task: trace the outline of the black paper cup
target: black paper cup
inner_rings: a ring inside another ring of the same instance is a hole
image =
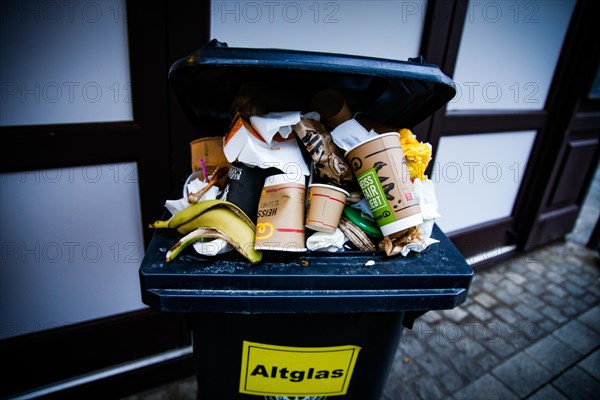
[[[229,168],[227,181],[219,199],[228,201],[236,205],[245,212],[248,217],[255,223],[257,219],[258,204],[260,199],[261,192],[266,178],[273,175],[282,173],[278,169],[274,168],[263,169],[258,167],[255,167],[238,162],[233,162]]]

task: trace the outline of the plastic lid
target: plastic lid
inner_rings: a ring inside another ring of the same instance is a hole
[[[344,194],[347,197],[351,195],[345,190],[339,187],[333,185],[316,183],[313,183],[309,185],[309,189],[311,187],[319,187],[328,188],[339,192]]]
[[[356,225],[368,235],[374,238],[379,238],[384,237],[382,233],[376,222],[371,219],[359,210],[348,206],[346,206],[343,211],[344,215],[352,222]]]

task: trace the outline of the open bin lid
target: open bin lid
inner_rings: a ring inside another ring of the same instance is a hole
[[[321,89],[335,89],[342,93],[352,112],[361,112],[374,120],[389,123],[400,128],[411,128],[427,118],[453,98],[456,92],[454,82],[440,71],[437,66],[425,64],[420,56],[407,62],[367,57],[291,50],[234,48],[213,39],[206,45],[188,56],[177,61],[171,66],[169,77],[172,87],[185,113],[200,135],[205,136],[207,121],[220,123],[226,128],[231,120],[230,112],[234,99],[244,85],[257,84],[266,91],[262,97],[268,104],[268,111],[313,111],[307,108],[311,98]]]

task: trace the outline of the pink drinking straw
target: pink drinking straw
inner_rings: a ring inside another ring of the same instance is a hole
[[[208,175],[206,166],[205,162],[203,158],[200,158],[200,161],[203,173],[204,178],[203,179],[204,182],[208,182]]]

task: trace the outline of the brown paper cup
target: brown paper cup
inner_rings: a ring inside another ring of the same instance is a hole
[[[308,203],[308,207],[305,227],[321,232],[330,233],[335,232],[340,220],[345,204],[346,200],[349,195],[346,191],[335,186],[322,184],[313,184],[309,186]]]
[[[352,114],[341,93],[335,90],[329,89],[318,92],[312,99],[310,105],[311,109],[319,113],[323,123],[331,127],[335,127],[352,118]]]
[[[201,169],[201,164],[200,159],[203,158],[207,166],[217,167],[218,166],[229,166],[230,164],[226,158],[223,149],[223,137],[204,137],[190,142],[191,152],[191,161],[192,171],[196,171]]]
[[[392,234],[423,223],[418,199],[415,193],[403,152],[401,146],[399,134],[393,132],[383,134],[367,140],[348,150],[345,155],[355,175],[378,225],[385,236]]]
[[[305,245],[305,238],[304,219],[306,188],[304,175],[292,174],[278,174],[265,179],[265,183],[260,198],[258,206],[255,240],[255,250],[272,250],[296,252],[308,251]]]

